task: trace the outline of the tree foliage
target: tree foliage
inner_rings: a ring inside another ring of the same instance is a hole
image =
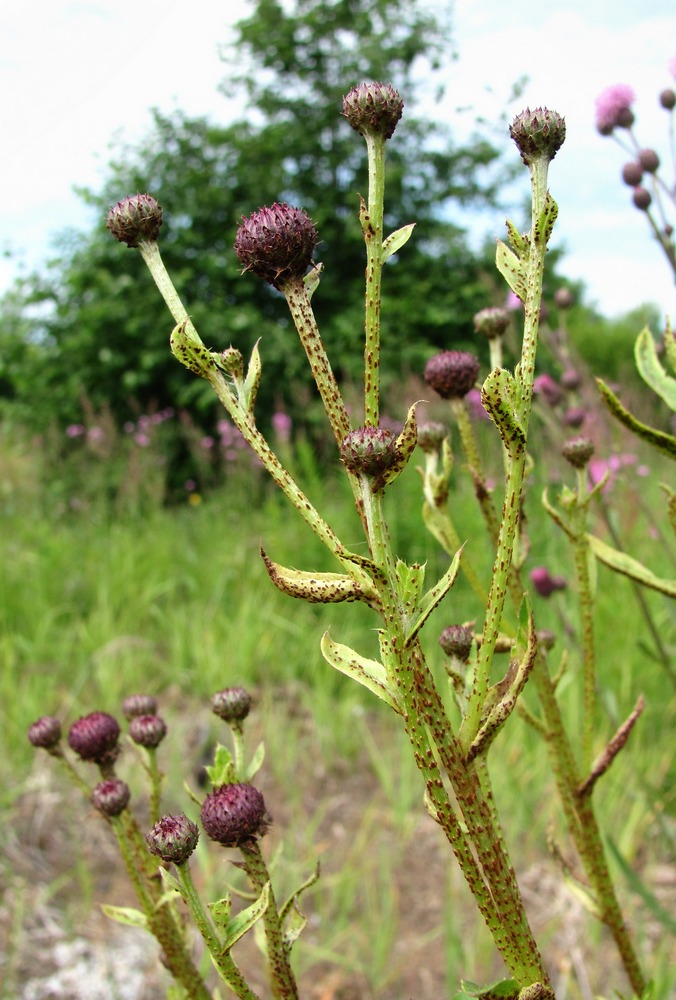
[[[433,13],[416,0],[296,0],[290,5],[271,0],[255,0],[249,17],[237,24],[235,48],[224,56],[241,70],[224,80],[223,91],[242,100],[241,119],[225,125],[177,112],[168,116],[155,111],[153,130],[138,147],[117,149],[103,191],[80,193],[100,213],[101,223],[90,232],[65,236],[60,257],[46,273],[24,282],[4,303],[3,339],[11,348],[0,391],[37,422],[78,420],[82,395],[95,406],[108,406],[121,421],[142,409],[189,405],[206,426],[217,410],[208,388],[177,365],[166,347],[171,321],[137,253],[112,242],[102,223],[106,208],[127,193],[146,190],[158,197],[166,215],[159,241],[167,266],[206,344],[217,350],[234,343],[245,355],[260,336],[265,375],[258,406],[264,421],[274,407],[283,406],[294,416],[312,420],[312,392],[282,296],[249,275],[241,275],[231,247],[239,218],[264,204],[285,199],[306,209],[317,225],[321,241],[318,254],[326,269],[313,303],[322,333],[340,376],[351,379],[359,368],[363,330],[363,251],[357,218],[358,192],[367,193],[363,142],[340,115],[341,96],[362,79],[392,80],[408,106],[388,151],[386,228],[392,229],[414,220],[418,226],[400,261],[395,256],[385,275],[386,309],[383,319],[384,371],[394,377],[410,367],[419,370],[430,351],[467,337],[473,313],[487,303],[482,261],[469,251],[466,233],[452,221],[454,204],[494,205],[501,168],[496,148],[482,138],[458,147],[448,132],[415,113],[416,79],[432,79],[451,51],[448,8],[436,4]],[[32,360],[37,349],[40,356],[39,372]]]

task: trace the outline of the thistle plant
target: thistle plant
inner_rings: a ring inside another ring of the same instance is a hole
[[[385,263],[404,248],[414,231],[411,223],[387,235],[384,230],[385,158],[403,111],[403,100],[390,84],[362,83],[344,97],[343,116],[365,141],[368,160],[368,195],[358,207],[366,257],[363,394],[360,413],[349,412],[315,320],[311,298],[320,293],[323,264],[314,260],[319,235],[306,211],[283,202],[261,207],[242,220],[233,245],[247,280],[264,280],[284,296],[324,408],[364,535],[365,545],[346,545],[304,492],[257,427],[254,401],[263,375],[264,345],[245,360],[236,346],[216,351],[203,343],[163,264],[158,241],[163,216],[157,200],[146,194],[126,197],[111,210],[106,223],[113,237],[140,251],[175,321],[169,344],[175,357],[192,373],[207,380],[232,421],[290,504],[321,541],[336,563],[333,572],[283,566],[262,545],[261,561],[274,587],[289,597],[311,603],[364,603],[377,621],[378,658],[324,633],[319,646],[327,664],[364,686],[394,712],[413,751],[425,807],[444,835],[505,966],[507,977],[488,986],[463,985],[461,996],[555,998],[552,981],[533,934],[492,793],[490,771],[490,747],[516,710],[544,737],[570,833],[588,880],[583,889],[593,910],[612,933],[633,992],[642,996],[648,985],[616,897],[592,800],[593,789],[628,739],[642,708],[640,704],[599,755],[595,743],[597,717],[592,586],[588,571],[597,550],[588,530],[587,512],[599,488],[588,486],[585,471],[591,443],[573,438],[564,448],[577,484],[546,507],[572,540],[583,614],[583,731],[566,733],[558,698],[559,675],[549,674],[550,637],[538,630],[524,570],[528,548],[522,513],[532,458],[529,450],[546,251],[559,210],[548,188],[549,167],[566,139],[564,118],[549,109],[526,110],[515,118],[509,132],[531,177],[531,228],[524,234],[508,221],[508,243],[498,242],[496,264],[511,293],[524,305],[519,359],[512,372],[503,365],[502,337],[510,320],[504,310],[488,307],[475,317],[476,332],[488,339],[492,371],[482,380],[479,360],[468,352],[447,350],[430,359],[424,372],[427,383],[446,403],[459,432],[464,463],[472,479],[494,557],[488,587],[472,563],[472,543],[466,545],[448,509],[449,481],[454,460],[447,429],[438,423],[418,425],[418,404],[409,407],[398,435],[382,424],[379,369]],[[196,973],[173,908],[177,898],[184,900],[222,979],[236,996],[253,997],[231,955],[232,944],[260,919],[264,928],[271,989],[275,998],[299,995],[288,953],[303,925],[293,901],[277,906],[260,841],[270,823],[262,796],[250,782],[262,760],[260,751],[247,763],[242,730],[251,703],[242,688],[216,694],[212,708],[232,729],[232,752],[219,748],[209,775],[213,788],[200,807],[201,824],[208,836],[227,848],[239,850],[255,899],[243,914],[231,918],[228,901],[204,907],[191,880],[188,861],[197,839],[197,826],[185,816],[160,816],[161,778],[154,756],[163,725],[151,703],[129,704],[134,739],[146,755],[153,825],[147,839],[152,853],[176,871],[162,869],[163,891],[150,877],[151,867],[115,772],[117,734],[108,716],[81,728],[97,730],[97,761],[106,785],[97,792],[98,807],[109,819],[137,890],[145,923],[177,957],[171,971],[191,997],[208,995],[187,983]],[[439,580],[426,581],[426,566],[403,561],[393,550],[387,515],[396,494],[396,482],[420,444],[422,452],[423,519],[450,559]],[[504,481],[502,504],[497,506],[468,413],[467,397],[477,386],[500,443]],[[459,622],[450,610],[453,584],[462,571],[477,601],[476,622]],[[451,621],[438,640],[447,660],[441,679],[421,639],[439,608]],[[31,739],[54,755],[63,757],[53,727],[41,720]],[[532,579],[536,592],[560,589],[562,580],[544,573]],[[539,715],[525,707],[521,695],[530,682],[540,699]],[[499,672],[497,655],[508,653],[507,669]]]
[[[674,122],[674,109],[676,105],[676,93],[672,87],[663,88],[658,97],[659,103],[668,116],[668,145],[671,179],[664,176],[664,165],[655,149],[643,146],[636,135],[634,105],[636,98],[634,90],[626,84],[619,84],[606,88],[598,97],[596,103],[596,122],[599,134],[613,138],[623,151],[631,157],[622,167],[622,179],[632,190],[632,202],[637,209],[644,213],[649,226],[665,256],[676,281],[676,244],[674,240],[674,210],[676,206],[676,134]],[[669,63],[670,74],[676,80],[676,56]]]

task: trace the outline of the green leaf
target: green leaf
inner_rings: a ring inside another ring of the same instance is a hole
[[[223,943],[222,952],[228,952],[238,940],[249,931],[265,912],[269,904],[270,892],[270,882],[267,881],[258,899],[248,907],[240,912],[229,922]]]
[[[638,436],[647,441],[653,446],[672,458],[676,460],[676,437],[645,425],[625,409],[617,397],[612,391],[601,379],[597,378],[596,382],[605,404],[614,417]]]
[[[525,301],[526,295],[526,291],[525,268],[517,256],[501,241],[497,241],[496,258],[496,266],[513,292],[523,301]]]
[[[397,590],[400,602],[409,614],[413,614],[418,606],[424,584],[425,572],[425,566],[417,563],[410,566],[401,560],[397,560],[396,568],[397,580]]]
[[[407,243],[415,227],[415,223],[402,227],[389,235],[383,242],[382,247],[382,254],[381,258],[383,263]]]
[[[231,900],[230,893],[224,897],[208,904],[208,908],[210,912],[215,925],[220,934],[224,934],[227,932],[230,922]]]
[[[545,200],[545,206],[536,223],[534,229],[534,239],[536,243],[547,245],[551,237],[554,225],[558,215],[558,206],[547,190]]]
[[[217,366],[210,352],[205,346],[190,320],[185,320],[175,327],[170,338],[170,348],[175,357],[187,368],[194,373],[208,379]]]
[[[258,346],[260,339],[255,342],[252,350],[242,391],[239,401],[241,405],[247,412],[252,413],[261,379],[262,371],[261,361]]]
[[[365,658],[349,647],[335,642],[331,639],[327,630],[323,635],[320,648],[323,656],[331,666],[360,683],[400,714],[400,708],[396,695],[391,689],[385,668],[382,663]]]
[[[644,327],[637,339],[635,346],[635,356],[637,368],[643,379],[651,389],[665,401],[672,411],[676,412],[676,380],[666,372],[658,358],[654,340],[648,327]]]
[[[528,255],[530,241],[530,237],[526,234],[521,234],[513,223],[508,219],[506,222],[509,242],[515,254],[520,261],[525,259]]]
[[[234,783],[237,779],[233,759],[231,754],[227,747],[219,744],[216,748],[214,755],[214,764],[205,768],[210,782],[213,787],[219,787],[220,785]]]
[[[265,747],[263,742],[261,741],[258,745],[242,777],[242,781],[248,784],[260,769],[264,761],[265,755]]]
[[[407,646],[414,640],[433,611],[443,599],[454,584],[459,569],[462,550],[462,547],[455,555],[444,575],[435,586],[428,591],[420,602],[417,616],[411,626],[407,629],[405,642]]]
[[[320,261],[312,269],[303,279],[306,289],[308,300],[311,300],[312,296],[319,285],[324,266]]]
[[[594,535],[588,534],[587,538],[594,555],[605,565],[617,572],[628,577],[645,586],[665,594],[670,597],[676,597],[676,580],[664,579],[658,577],[636,560],[628,555],[611,547]]]
[[[307,889],[316,883],[319,879],[321,870],[320,861],[318,860],[314,870],[310,876],[292,893],[279,911],[280,919],[283,921],[293,905],[295,900]]]
[[[672,327],[668,318],[664,335],[664,339],[665,353],[672,372],[676,375],[676,331]]]
[[[141,928],[148,929],[148,920],[145,914],[134,908],[116,906],[109,904],[101,904],[101,910],[107,917],[114,921],[124,925]]]
[[[360,585],[348,575],[329,572],[306,571],[285,567],[272,561],[261,548],[261,554],[271,581],[281,591],[289,596],[312,603],[338,603],[369,599],[373,594],[366,595]]]
[[[160,877],[169,890],[182,896],[183,896],[183,890],[181,884],[175,875],[169,870],[162,866],[158,866],[158,870]]]
[[[644,883],[622,855],[612,838],[608,835],[607,842],[611,853],[621,869],[625,877],[634,890],[642,899],[656,920],[671,934],[676,934],[676,918],[664,908],[658,899]]]
[[[286,921],[283,937],[288,950],[290,950],[305,928],[307,924],[307,917],[302,912],[299,907],[295,897]]]
[[[403,471],[415,450],[417,443],[417,427],[416,410],[418,401],[409,408],[404,426],[395,443],[396,458],[392,464],[374,483],[374,489],[380,489],[385,485],[392,483],[399,475]]]
[[[481,987],[474,983],[469,981],[461,981],[462,990],[454,996],[453,1000],[465,1000],[465,998],[488,1000],[505,1000],[508,998],[518,997],[521,988],[518,980],[512,979],[502,979],[494,982],[486,986]]]
[[[481,396],[484,406],[496,425],[506,447],[510,452],[515,445],[521,447],[525,444],[525,435],[519,415],[520,403],[518,396],[518,387],[513,375],[505,369],[496,368],[488,376],[484,382],[481,391]]]

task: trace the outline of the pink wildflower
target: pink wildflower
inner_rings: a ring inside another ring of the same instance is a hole
[[[288,414],[283,411],[276,411],[272,417],[272,425],[275,433],[279,440],[283,442],[289,442],[291,435],[292,421]]]
[[[676,80],[676,55],[674,55],[668,62],[667,66],[672,77]]]
[[[551,406],[556,406],[562,398],[563,392],[561,388],[555,380],[549,374],[545,373],[536,377],[533,384],[533,391],[538,395],[542,395],[546,401]]]
[[[515,311],[522,308],[523,306],[522,300],[511,289],[507,295],[505,303],[505,308],[511,311]]]
[[[605,135],[610,134],[616,126],[629,127],[633,121],[633,115],[631,111],[631,106],[635,100],[635,94],[632,88],[625,84],[616,84],[605,89],[596,99],[596,124],[599,131]]]
[[[79,424],[71,424],[66,429],[66,436],[71,438],[75,438],[81,436],[85,433],[85,429],[83,425]]]

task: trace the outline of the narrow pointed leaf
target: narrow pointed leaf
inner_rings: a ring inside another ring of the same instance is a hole
[[[414,564],[410,566],[401,560],[396,563],[397,583],[398,598],[405,609],[405,613],[412,615],[418,607],[424,585],[425,571],[425,566],[420,564]]]
[[[123,925],[148,929],[148,920],[144,913],[136,909],[128,907],[121,907],[108,904],[101,904],[101,910],[107,917],[114,921]]]
[[[304,282],[308,298],[308,300],[311,300],[313,293],[319,285],[324,266],[321,262],[318,262],[304,278]]]
[[[287,918],[283,935],[284,941],[289,952],[293,945],[300,936],[308,922],[307,918],[300,909],[295,898],[294,899],[291,910]]]
[[[205,768],[211,784],[215,787],[225,784],[229,784],[237,781],[237,777],[232,756],[227,747],[219,744],[216,748],[214,756],[214,764]]]
[[[208,379],[217,366],[210,352],[203,343],[190,320],[185,320],[173,329],[170,339],[170,348],[175,357],[186,367],[191,371],[203,377]]]
[[[415,619],[406,634],[406,646],[410,644],[417,636],[432,612],[441,602],[453,585],[459,571],[462,547],[455,555],[444,575],[435,586],[428,591],[422,599]]]
[[[512,374],[504,369],[496,368],[487,377],[481,389],[481,397],[483,405],[496,425],[509,452],[515,445],[520,447],[525,444],[525,435],[519,415],[519,405],[517,384]]]
[[[390,687],[385,667],[379,662],[361,656],[348,646],[333,642],[327,631],[321,639],[321,653],[331,666],[360,683],[399,713],[400,709],[396,696]]]
[[[666,327],[664,337],[665,354],[672,372],[676,377],[676,331],[671,325],[669,319],[667,319]]]
[[[256,341],[253,347],[249,362],[240,400],[241,404],[248,413],[252,412],[261,380],[262,370],[260,355],[258,347],[259,341]]]
[[[417,427],[416,410],[418,401],[409,408],[404,426],[395,443],[396,459],[383,475],[377,479],[374,485],[374,489],[379,489],[395,480],[407,465],[417,445]]]
[[[383,263],[407,243],[415,227],[415,223],[402,227],[389,235],[383,242],[381,259]]]
[[[229,894],[220,899],[208,904],[208,908],[215,925],[219,933],[222,934],[226,932],[230,924],[231,898]]]
[[[643,379],[650,388],[665,401],[672,411],[676,412],[676,379],[668,374],[658,358],[654,340],[648,327],[644,327],[637,339],[635,346],[635,356],[637,368]]]
[[[521,234],[513,223],[508,219],[506,222],[509,243],[517,258],[521,261],[527,256],[530,239],[528,235]]]
[[[526,295],[526,291],[525,268],[517,256],[502,241],[498,241],[496,252],[496,264],[497,268],[513,292],[523,301],[525,301]]]
[[[267,881],[258,899],[248,907],[240,912],[229,922],[223,943],[222,952],[228,952],[238,940],[252,928],[265,912],[269,904],[270,888],[270,883]]]
[[[245,783],[250,783],[252,779],[260,769],[264,761],[265,755],[265,747],[263,742],[260,742],[257,747],[249,763],[241,780]]]
[[[316,883],[320,877],[321,869],[320,861],[318,860],[314,870],[310,876],[291,894],[279,911],[280,919],[283,921],[293,905],[295,900],[307,889]]]
[[[172,872],[162,866],[158,866],[158,872],[163,882],[170,891],[178,893],[182,896],[183,892],[180,882]]]
[[[261,548],[261,555],[271,580],[278,589],[287,595],[313,603],[336,603],[365,600],[366,596],[360,585],[348,575],[328,572],[311,572],[285,567],[272,561]]]
[[[626,576],[647,587],[665,594],[670,597],[676,597],[676,580],[659,578],[635,559],[624,553],[613,548],[594,535],[588,534],[587,538],[595,557],[605,565],[619,573]]]
[[[601,379],[597,378],[596,382],[605,404],[614,417],[634,433],[673,459],[676,459],[676,437],[648,426],[640,421],[624,408],[620,401],[612,391]]]

